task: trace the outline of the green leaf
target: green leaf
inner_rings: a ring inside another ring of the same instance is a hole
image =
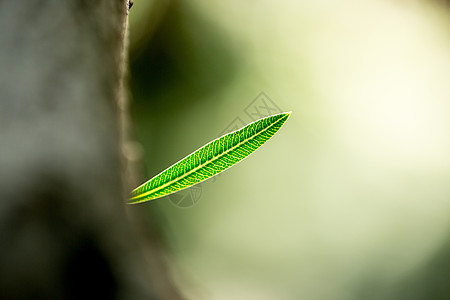
[[[249,124],[241,129],[234,131],[216,139],[202,147],[157,175],[145,183],[133,190],[129,202],[131,204],[139,203],[155,199],[184,189],[201,182],[229,168],[248,156],[261,146],[276,133],[290,116],[290,112],[266,117]]]

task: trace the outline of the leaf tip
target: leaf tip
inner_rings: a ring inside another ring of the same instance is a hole
[[[280,115],[284,115],[282,116],[285,117],[285,121],[284,122],[288,120],[292,112],[293,111],[287,111],[289,112],[285,112]]]

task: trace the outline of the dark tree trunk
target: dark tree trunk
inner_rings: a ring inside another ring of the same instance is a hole
[[[148,271],[125,214],[125,200],[127,192],[123,178],[123,160],[121,156],[121,115],[125,106],[121,100],[125,52],[124,45],[128,0],[55,0],[25,1],[1,0],[0,5],[0,299],[83,299],[87,297],[101,299],[170,299],[157,291],[155,271]]]

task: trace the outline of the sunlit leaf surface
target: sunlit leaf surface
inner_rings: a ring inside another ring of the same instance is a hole
[[[132,191],[129,203],[133,204],[152,200],[184,189],[201,182],[229,168],[248,156],[261,146],[276,133],[290,116],[290,112],[270,116],[256,121],[240,129],[225,135],[212,141],[157,175]]]

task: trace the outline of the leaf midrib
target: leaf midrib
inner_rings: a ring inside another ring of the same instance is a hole
[[[138,195],[131,198],[131,200],[134,200],[142,198],[150,194],[155,193],[166,187],[167,187],[186,177],[200,169],[206,165],[215,161],[219,159],[228,153],[233,150],[262,133],[266,131],[278,123],[282,118],[279,119],[262,130],[256,133],[250,137],[245,139],[234,146],[227,150],[210,160],[194,168],[182,175],[154,189]],[[223,137],[220,137],[213,141],[208,144],[211,144]],[[182,161],[183,159],[178,162],[175,165]],[[246,125],[248,126],[252,124]],[[242,129],[236,130],[238,131]],[[207,145],[203,146],[206,147]],[[232,133],[227,133],[230,134]]]

